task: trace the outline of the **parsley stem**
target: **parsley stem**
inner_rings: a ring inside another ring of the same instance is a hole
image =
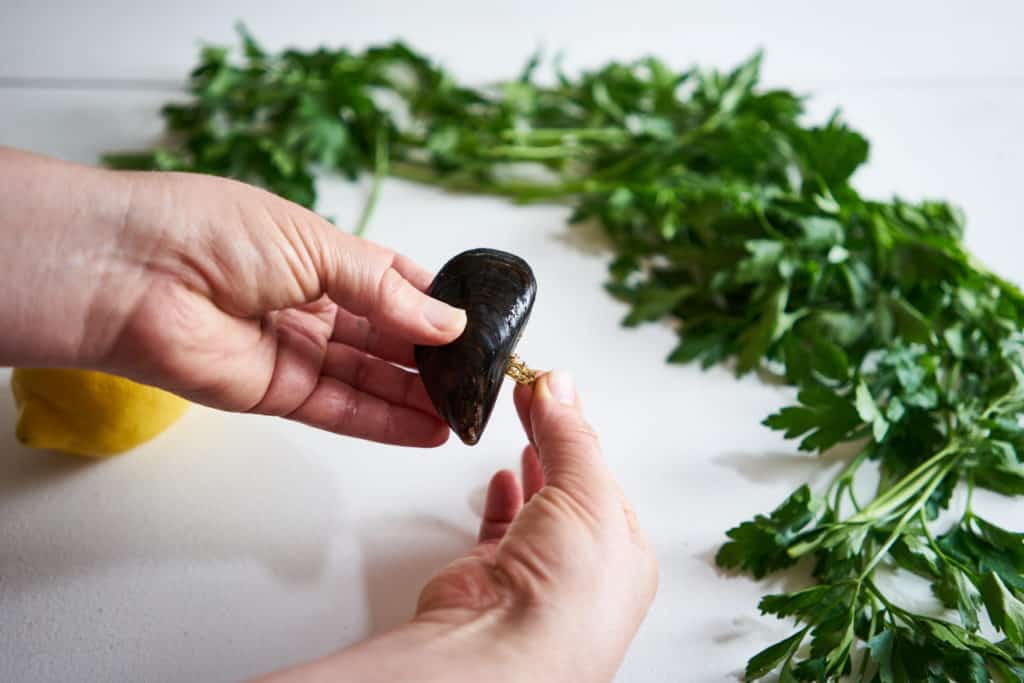
[[[375,138],[374,173],[369,198],[365,204],[360,218],[354,231],[354,235],[360,237],[364,234],[379,197],[380,189],[384,178],[387,174],[388,162],[387,127],[379,124]]]
[[[918,489],[921,481],[928,480],[931,476],[931,471],[959,447],[958,443],[951,442],[936,454],[920,464],[892,487],[877,497],[859,513],[852,516],[846,522],[858,522],[869,521],[877,519],[894,509],[913,496]]]
[[[874,583],[870,578],[866,578],[863,582],[866,589],[876,598],[882,603],[890,615],[890,621],[893,627],[897,626],[893,617],[898,617],[904,621],[910,623],[907,612],[887,599],[882,591],[878,589]]]
[[[876,631],[878,614],[874,604],[873,596],[871,596],[872,602],[871,606],[872,608],[870,621],[869,621],[867,638],[865,639],[868,643],[874,638]],[[858,675],[858,680],[864,683],[868,682],[867,674],[870,658],[866,650],[861,650],[862,656],[861,664]]]
[[[575,141],[616,142],[624,142],[630,139],[629,133],[621,128],[539,128],[525,131],[507,130],[502,133],[503,139],[520,144]]]
[[[975,477],[974,470],[972,469],[968,471],[967,480],[967,496],[963,515],[962,519],[971,519],[974,515],[972,507],[975,488]]]
[[[861,449],[843,468],[835,478],[831,486],[831,490],[833,494],[833,507],[838,515],[842,492],[845,490],[848,494],[857,512],[861,509],[853,490],[853,479],[857,471],[867,458],[868,454],[867,449]]]
[[[490,148],[485,152],[488,157],[510,158],[518,160],[537,161],[559,160],[590,155],[593,151],[586,148],[573,145],[534,147],[522,145],[501,145]]]
[[[958,459],[951,459],[936,472],[920,492],[913,504],[908,508],[890,534],[886,541],[860,573],[860,578],[864,579],[869,575],[895,542],[899,538],[910,519],[924,506],[934,491],[942,482],[956,463]]]
[[[643,160],[643,156],[638,153],[633,154],[627,154],[613,163],[598,170],[594,175],[597,179],[610,179],[625,175],[635,166]]]
[[[407,161],[393,161],[390,166],[390,174],[395,177],[416,182],[433,185],[448,191],[502,196],[519,202],[550,201],[564,199],[578,193],[594,189],[590,183],[585,181],[554,183],[533,183],[520,181],[505,183],[491,182],[487,184],[465,176],[441,175],[430,167]]]
[[[919,520],[924,534],[931,548],[942,561],[957,567],[968,574],[973,573],[973,570],[963,564],[963,563],[947,554],[938,543],[928,527],[926,518],[923,509],[918,512]]]

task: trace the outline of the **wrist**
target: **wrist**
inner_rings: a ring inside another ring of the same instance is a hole
[[[458,623],[417,618],[406,624],[319,660],[261,679],[259,683],[309,683],[322,680],[351,680],[366,683],[401,681],[409,683],[475,683],[482,681],[493,683],[523,683],[550,680],[570,680],[559,677],[546,661],[545,653],[551,648],[537,648],[529,645],[526,631],[513,625],[494,613],[484,613]]]
[[[133,181],[130,175],[77,165],[0,147],[0,206],[5,207],[0,217],[0,266],[10,287],[0,302],[0,328],[15,332],[0,336],[0,365],[93,366],[106,340],[118,324],[119,312],[134,305],[133,261],[122,249],[124,219],[130,207]]]

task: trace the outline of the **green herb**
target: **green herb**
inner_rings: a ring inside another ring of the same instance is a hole
[[[681,337],[668,362],[731,363],[739,375],[757,369],[775,372],[798,389],[796,402],[764,420],[814,453],[851,441],[853,453],[827,491],[801,486],[776,510],[731,529],[717,563],[759,576],[811,557],[816,583],[805,590],[763,598],[761,610],[799,623],[794,635],[752,657],[746,674],[752,681],[778,668],[781,680],[942,681],[1024,680],[1024,536],[989,523],[968,503],[951,529],[940,534],[933,527],[957,485],[1024,495],[1024,359],[1021,354],[1024,295],[978,264],[962,245],[963,218],[945,202],[874,201],[859,195],[849,180],[868,155],[868,142],[836,116],[817,127],[803,123],[801,98],[788,91],[757,89],[760,55],[726,73],[695,69],[679,73],[654,58],[612,64],[574,78],[557,71],[549,86],[535,79],[536,57],[518,79],[483,88],[461,87],[449,74],[399,42],[357,53],[337,49],[267,54],[243,31],[243,61],[235,62],[227,49],[206,48],[191,81],[191,100],[163,109],[174,144],[140,154],[107,156],[110,166],[209,172],[259,184],[307,206],[315,205],[315,172],[325,169],[354,179],[368,169],[460,191],[500,194],[518,201],[569,201],[575,206],[573,221],[597,220],[615,247],[609,291],[632,306],[625,325],[670,319]],[[898,567],[931,583],[935,596],[957,616],[943,619],[911,611],[882,590],[875,577],[883,567]],[[874,494],[857,498],[854,478],[871,468],[880,479]],[[985,618],[1001,635],[998,642],[982,634]]]

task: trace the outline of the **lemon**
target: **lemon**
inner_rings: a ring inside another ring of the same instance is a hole
[[[162,390],[100,372],[66,369],[35,369],[17,368],[12,372],[11,385],[18,411],[16,437],[24,444],[33,448],[56,450],[77,455],[98,458],[122,453],[157,436],[182,416],[188,405],[186,400]]]

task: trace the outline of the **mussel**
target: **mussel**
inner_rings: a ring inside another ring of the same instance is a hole
[[[486,426],[507,372],[519,382],[533,381],[532,372],[515,357],[514,350],[527,323],[536,297],[536,280],[530,267],[523,259],[502,251],[480,248],[458,254],[440,269],[427,293],[449,304],[464,309],[468,318],[464,333],[452,343],[442,346],[416,346],[415,361],[428,394],[438,412],[466,445],[473,445],[478,442]]]

